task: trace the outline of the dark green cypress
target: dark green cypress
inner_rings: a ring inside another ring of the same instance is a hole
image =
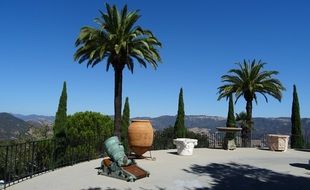
[[[130,124],[130,113],[129,100],[127,96],[125,102],[124,106],[122,118],[121,133],[121,141],[124,147],[126,153],[128,153],[129,148],[128,143],[128,128]]]
[[[227,116],[226,127],[236,127],[236,122],[234,114],[234,110],[233,99],[232,95],[230,95],[229,100],[228,114]]]
[[[301,125],[300,110],[298,96],[296,87],[294,84],[293,89],[293,101],[292,105],[291,122],[292,126],[291,133],[291,148],[303,148],[304,146],[304,142]]]
[[[233,97],[234,96],[230,95],[229,98],[228,114],[227,116],[226,127],[236,127],[236,122],[234,114],[234,110]],[[235,134],[234,133],[226,132],[225,136],[225,140],[229,140],[235,138]],[[226,149],[228,147],[223,147]],[[225,146],[225,144],[223,145]]]
[[[53,126],[54,135],[56,138],[60,138],[65,136],[65,128],[67,117],[67,92],[66,83],[64,80],[63,87],[59,102],[58,109],[56,113],[54,127]]]
[[[179,95],[178,110],[176,121],[174,127],[174,134],[176,138],[184,138],[186,136],[185,119],[184,105],[183,96],[183,90],[181,87]]]

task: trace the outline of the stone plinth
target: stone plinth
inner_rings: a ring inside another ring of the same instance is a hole
[[[226,134],[233,134],[231,135],[226,135],[224,141],[223,148],[227,150],[235,150],[237,146],[236,147],[235,138],[235,133],[239,132],[243,129],[239,128],[233,127],[217,127],[217,130],[221,132],[226,132]]]
[[[270,149],[270,150],[275,151],[286,151],[288,149],[288,145],[289,137],[288,135],[269,134],[267,136],[267,143]]]
[[[173,140],[173,144],[176,145],[177,149],[177,153],[180,155],[192,155],[193,153],[194,145],[195,147],[198,143],[198,140],[196,139],[182,138],[178,138]]]
[[[235,138],[231,139],[227,139],[229,138],[225,139],[224,138],[224,143],[223,148],[227,150],[235,150],[237,146],[236,147]]]

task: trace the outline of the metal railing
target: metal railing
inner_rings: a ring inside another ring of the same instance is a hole
[[[212,133],[208,134],[209,147],[207,148],[222,148],[225,137],[225,133],[221,132],[214,132],[216,133]],[[251,133],[251,140],[250,147],[255,148],[266,148],[268,147],[267,140],[267,134],[257,134],[253,133],[252,135]],[[236,133],[238,134],[235,134],[235,138],[236,146],[239,147],[245,147],[242,143],[242,138],[240,133]],[[290,140],[289,143],[290,145]]]
[[[80,140],[73,142],[68,142],[65,140],[50,139],[5,145],[0,146],[0,189],[21,181],[54,169],[101,157],[102,157],[104,153],[103,146],[104,138],[90,138],[88,139]],[[199,135],[189,138],[197,138],[199,142],[198,145],[199,148],[222,148],[225,136],[225,133],[218,132],[214,133],[210,133],[207,135]],[[166,149],[172,149],[176,147],[172,142],[172,138],[171,134],[167,135],[160,133],[156,133],[153,145],[153,150]],[[260,147],[262,148],[267,147],[266,135],[251,135],[251,147]],[[236,134],[235,138],[237,147],[242,147],[242,140],[240,134]],[[308,137],[305,142],[310,142]]]
[[[222,148],[225,137],[225,132],[216,132],[214,133],[209,133],[204,135],[200,135],[198,139],[198,146],[196,147],[203,148]],[[173,135],[170,134],[170,136],[164,135],[160,133],[162,132],[157,132],[157,136],[156,134],[153,145],[153,149],[155,150],[166,149],[171,149],[175,148],[175,145],[173,145]],[[255,133],[251,135],[251,146],[249,147],[259,147],[263,148],[267,147],[267,134],[255,134]],[[242,144],[242,140],[240,132],[235,134],[235,138],[236,146],[239,147],[244,147]],[[189,137],[192,138],[196,138],[197,140],[197,137]],[[158,142],[155,141],[160,141]]]
[[[75,145],[70,144],[64,140],[48,139],[44,140],[10,144],[0,146],[0,180],[3,184],[0,183],[0,189],[8,186],[39,174],[61,167],[75,164],[84,161],[96,158],[103,156],[103,139],[97,138],[92,138],[90,139],[86,139],[74,144]]]

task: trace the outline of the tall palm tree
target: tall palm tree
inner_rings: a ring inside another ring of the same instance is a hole
[[[106,59],[106,70],[108,71],[110,66],[114,67],[115,77],[114,100],[114,134],[120,138],[121,117],[122,97],[122,73],[125,66],[132,72],[134,68],[134,60],[146,68],[148,62],[156,69],[161,60],[158,49],[162,45],[153,34],[151,31],[147,30],[135,25],[140,17],[137,11],[128,12],[126,4],[120,12],[115,5],[111,7],[109,4],[106,4],[106,13],[101,12],[100,10],[101,16],[93,20],[98,24],[97,28],[86,26],[81,28],[80,33],[75,44],[78,49],[77,50],[74,55],[74,60],[80,63],[86,61],[88,66],[93,67],[102,61]]]
[[[219,100],[225,97],[228,97],[235,92],[236,100],[235,102],[237,102],[239,98],[243,96],[246,102],[246,110],[248,130],[246,132],[247,146],[250,146],[251,131],[252,125],[252,103],[254,99],[257,104],[257,94],[261,94],[265,99],[268,103],[267,94],[275,98],[280,102],[282,98],[282,91],[285,89],[279,80],[273,77],[279,73],[276,71],[264,71],[263,69],[265,64],[261,60],[257,61],[254,58],[253,62],[244,60],[243,64],[237,63],[239,69],[232,69],[228,71],[228,74],[222,76],[221,79],[225,84],[218,88]]]

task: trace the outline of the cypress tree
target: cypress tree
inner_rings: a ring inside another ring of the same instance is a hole
[[[228,117],[227,115],[226,127],[236,127],[236,123],[234,113],[234,111],[233,98],[231,94],[229,97],[229,98]]]
[[[53,126],[54,135],[56,138],[60,138],[65,136],[65,128],[67,117],[67,96],[66,81],[64,81],[63,86],[63,87],[59,102],[58,109],[56,113],[54,127]]]
[[[291,148],[303,148],[304,144],[304,140],[303,138],[301,125],[300,110],[298,96],[296,87],[294,84],[293,89],[293,100],[292,105],[291,122],[292,126],[291,133]]]
[[[226,127],[236,127],[236,123],[234,113],[233,96],[231,95],[230,94],[229,99],[228,114],[227,116]],[[225,138],[225,143],[223,145],[226,150],[228,147],[228,140],[231,140],[235,138],[235,134],[234,133],[226,132],[225,136],[224,140]]]
[[[184,107],[183,94],[183,90],[181,87],[179,95],[178,110],[176,121],[174,127],[174,134],[176,138],[184,138],[186,135],[185,121],[184,120],[185,116]]]
[[[128,128],[130,124],[130,113],[129,100],[127,96],[125,102],[124,106],[122,118],[121,133],[121,141],[124,147],[125,151],[125,153],[128,153],[129,148],[128,143]]]

